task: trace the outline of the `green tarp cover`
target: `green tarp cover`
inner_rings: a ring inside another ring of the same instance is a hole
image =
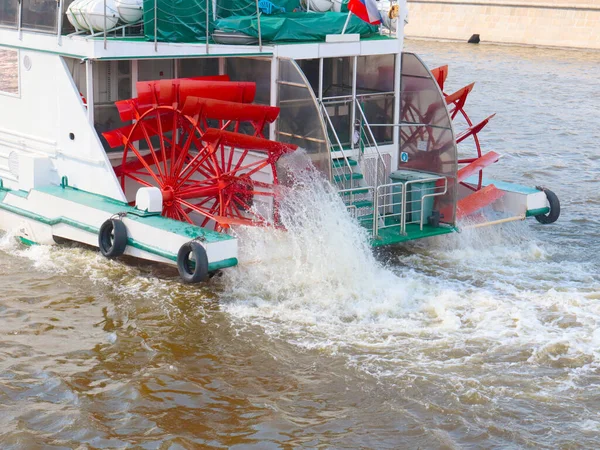
[[[219,0],[217,3],[217,18],[224,18],[232,16],[247,16],[256,15],[256,0]],[[300,7],[300,0],[269,0],[275,7],[284,8],[286,12],[291,12]]]
[[[280,42],[285,41],[291,42],[324,41],[327,34],[340,34],[348,17],[348,13],[338,13],[332,12],[320,13],[290,13],[267,16],[262,14],[260,23],[262,39],[266,41]],[[224,31],[233,32],[237,31],[255,37],[259,37],[257,17],[248,16],[244,17],[233,17],[217,20],[214,27]],[[371,25],[352,15],[346,31],[347,34],[360,34],[363,38],[378,32],[378,27]]]
[[[155,11],[155,3],[157,6],[156,40],[164,42],[197,42],[206,40],[206,6],[208,2],[209,8],[209,19],[212,19],[212,1],[200,0],[143,0],[143,7],[144,31],[147,39],[151,40],[155,40],[155,25],[154,21]],[[212,20],[209,20],[209,31],[212,31]]]

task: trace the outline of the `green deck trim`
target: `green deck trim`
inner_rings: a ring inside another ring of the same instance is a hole
[[[153,227],[157,228],[192,239],[202,237],[207,243],[217,242],[225,240],[234,239],[232,236],[201,228],[197,226],[167,218],[155,213],[147,213],[139,210],[124,202],[100,195],[82,191],[72,187],[48,186],[35,190],[70,201],[104,211],[110,214],[127,213],[127,218],[131,220],[142,222]]]
[[[51,226],[63,224],[88,232],[95,235],[99,234],[99,228],[82,223],[78,221],[61,216],[52,219],[30,211],[25,210],[21,208],[3,203],[8,192],[15,192],[4,189],[0,189],[0,208],[7,211],[42,223]],[[128,237],[127,245],[138,249],[164,258],[176,262],[177,260],[177,255],[140,242]],[[223,260],[209,263],[209,270],[212,271],[237,265],[237,258],[230,258]],[[141,220],[155,219],[157,216],[136,217],[132,215],[127,215],[128,219]],[[227,239],[234,239],[229,235],[221,235]],[[107,199],[119,204],[124,204],[112,199]],[[210,231],[196,227],[189,225],[202,231]],[[66,190],[75,188],[58,188]],[[214,234],[220,234],[215,232],[210,232]],[[210,240],[206,239],[207,243]]]
[[[341,181],[359,180],[364,178],[363,174],[359,173],[350,173],[352,174],[335,175],[333,178],[336,183],[343,182]]]
[[[408,224],[406,227],[406,235],[401,235],[399,226],[389,228],[379,229],[377,238],[373,238],[370,243],[372,247],[377,247],[389,245],[430,237],[452,233],[458,231],[453,227],[449,227],[445,226],[435,227],[428,225],[424,225],[421,231],[419,224]]]
[[[550,212],[550,208],[548,207],[543,207],[545,208],[541,208],[530,210],[529,209],[526,213],[526,217],[530,217],[540,215],[545,215],[549,213]]]

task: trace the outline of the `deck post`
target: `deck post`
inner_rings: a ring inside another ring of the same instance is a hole
[[[351,125],[350,136],[351,150],[357,161],[360,159],[360,154],[354,155],[355,146],[354,141],[354,137],[356,117],[357,88],[357,73],[358,57],[354,56],[352,60],[353,61],[352,68],[352,86],[351,119]],[[351,180],[351,186],[353,186],[353,182]],[[358,147],[360,150],[360,145]],[[360,128],[358,131],[360,132]]]
[[[58,0],[57,3],[58,18],[57,19],[57,43],[60,47],[62,44],[62,36],[61,34],[63,18],[63,14],[64,0]]]
[[[23,0],[18,0],[19,7],[18,12],[18,24],[17,22],[18,38],[20,40],[22,40],[22,16]]]
[[[95,101],[94,96],[93,70],[93,61],[89,59],[85,61],[86,67],[86,97],[87,107],[88,121],[91,127],[94,128],[94,105]]]
[[[106,4],[106,0],[104,0],[103,3],[104,10],[103,11],[103,40],[104,50],[108,49],[107,48],[107,28],[106,13],[106,9],[107,5]]]
[[[157,51],[157,9],[158,11],[157,4],[157,0],[154,0],[154,49],[156,53]]]
[[[273,54],[271,62],[271,74],[270,97],[270,106],[278,107],[278,89],[279,67],[279,61],[275,54]],[[269,125],[269,140],[276,140],[276,131],[277,119]]]
[[[206,20],[205,26],[206,28],[206,53],[208,56],[209,52],[209,26],[210,22],[209,11],[209,4],[211,3],[207,0],[205,4],[206,8],[205,20]]]
[[[257,21],[258,29],[259,49],[260,53],[262,53],[262,37],[261,28],[260,17],[259,0],[256,0]]]

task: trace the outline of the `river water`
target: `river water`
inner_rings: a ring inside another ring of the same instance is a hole
[[[477,80],[467,108],[475,120],[499,113],[482,135],[485,146],[505,156],[491,171],[496,178],[552,188],[561,199],[563,212],[557,224],[543,226],[532,220],[436,238],[372,254],[326,188],[315,182],[315,189],[290,195],[286,203],[301,214],[283,214],[290,233],[246,231],[239,267],[201,287],[182,286],[171,269],[105,260],[92,250],[75,247],[21,247],[10,234],[0,237],[0,445],[1,449],[126,448],[161,449],[226,448],[595,448],[600,446],[600,254],[600,121],[596,99],[600,98],[600,53],[482,45],[409,41],[406,49],[420,54],[430,67],[450,63],[449,91]]]

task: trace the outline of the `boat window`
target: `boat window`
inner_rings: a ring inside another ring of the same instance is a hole
[[[62,23],[61,34],[63,35],[67,35],[76,31],[74,26],[70,23],[66,16],[66,12],[71,4],[75,0],[63,0],[62,10],[64,14],[62,19]]]
[[[17,50],[9,49],[0,47],[0,93],[15,95],[19,95],[19,54]]]
[[[93,64],[94,88],[94,124],[99,136],[108,152],[113,150],[108,147],[100,133],[118,128],[128,124],[122,122],[115,104],[116,101],[128,99],[132,97],[131,92],[131,61],[127,60],[120,61],[98,61]],[[142,71],[142,63],[148,61],[139,61],[140,73],[140,80]]]
[[[321,116],[316,98],[307,80],[295,61],[281,58],[279,64],[278,93],[280,112],[277,124],[276,134],[279,141],[294,144],[305,149],[315,166],[329,177],[331,165],[328,146]]]
[[[256,85],[255,103],[270,105],[271,58],[227,58],[226,65],[226,73],[232,81],[254,81]]]
[[[341,58],[323,58],[323,97],[334,97],[339,96],[352,95],[352,76],[353,58],[349,57],[345,57]]]
[[[191,59],[182,59],[178,61],[179,66],[178,71],[179,77],[185,78],[188,77],[211,76],[219,75],[219,60],[216,58],[195,58]]]
[[[19,3],[15,0],[0,0],[0,27],[17,28],[18,12]]]
[[[393,126],[384,127],[377,125],[394,123],[394,81],[395,55],[371,55],[358,57],[357,64],[357,97],[368,122],[371,126],[374,137],[378,144],[391,143],[393,139]],[[361,120],[361,115],[357,112],[357,117]]]
[[[316,95],[318,95],[319,89],[319,59],[304,59],[302,60],[296,60],[296,62],[303,72],[311,87]]]
[[[337,138],[330,135],[331,142],[337,142],[338,139],[343,146],[349,146],[351,133],[351,110],[353,102],[352,75],[353,57],[344,57],[342,58],[323,58],[323,102],[329,115],[337,136]]]
[[[83,100],[87,94],[86,66],[80,59],[65,57],[63,58],[71,76],[74,83]]]
[[[174,60],[170,59],[153,59],[149,60],[140,60],[138,67],[139,72],[138,79],[140,81],[148,81],[164,79],[170,79],[174,78]]]
[[[57,7],[58,3],[54,0],[22,0],[22,28],[27,30],[55,33],[57,32]]]
[[[445,100],[436,82],[424,64],[416,55],[404,52],[402,56],[400,149],[406,156],[405,162],[400,164],[400,168],[426,171],[446,176],[449,182],[448,193],[441,200],[441,210],[445,205],[454,210],[456,191],[457,151],[450,118]],[[454,223],[454,217],[445,217],[443,222]]]

